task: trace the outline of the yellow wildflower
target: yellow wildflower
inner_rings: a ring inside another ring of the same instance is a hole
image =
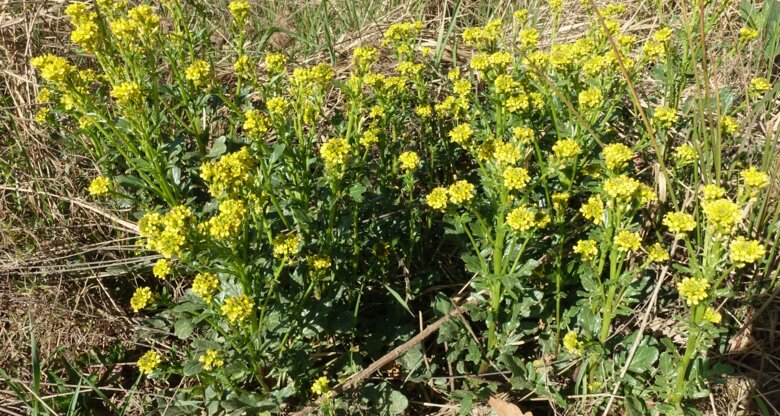
[[[219,350],[207,349],[206,352],[199,357],[199,362],[202,363],[202,366],[205,371],[210,371],[214,368],[218,368],[224,365],[224,361],[220,354]]]
[[[548,5],[552,14],[557,15],[561,13],[563,8],[563,0],[548,0]]]
[[[174,271],[172,267],[171,262],[164,258],[158,260],[155,264],[153,268],[153,272],[154,276],[160,279],[164,279]]]
[[[746,240],[743,236],[739,236],[729,244],[729,259],[738,267],[744,267],[746,264],[753,263],[762,258],[766,252],[765,247],[756,240]]]
[[[570,354],[579,355],[583,354],[584,343],[578,339],[577,333],[573,331],[569,331],[563,338],[563,343],[564,347]]]
[[[250,4],[244,1],[231,1],[228,6],[230,12],[234,19],[240,22],[244,20],[248,14],[250,10]]]
[[[540,38],[540,33],[534,28],[527,28],[521,30],[518,34],[518,41],[519,45],[522,50],[527,51],[537,48]]]
[[[273,246],[273,251],[274,257],[288,259],[299,252],[302,241],[301,237],[293,233],[288,233],[284,234],[280,234],[275,237],[272,242]]]
[[[282,97],[277,97],[268,98],[266,105],[269,114],[273,117],[280,119],[282,119],[288,106],[287,101]]]
[[[254,76],[254,69],[255,65],[253,61],[246,55],[239,55],[236,61],[233,65],[234,70],[239,77],[250,79]]]
[[[404,170],[410,172],[416,170],[419,165],[420,161],[419,157],[417,153],[412,151],[408,151],[402,153],[399,157],[400,167]]]
[[[253,166],[248,147],[244,147],[238,151],[222,156],[219,160],[212,162],[206,162],[201,165],[201,171],[200,176],[208,186],[209,192],[214,197],[220,198],[226,195],[232,195],[237,193],[247,185],[251,179],[250,172]]]
[[[465,148],[469,140],[473,136],[473,131],[469,124],[464,123],[459,125],[454,128],[449,132],[449,136],[452,141]]]
[[[578,97],[580,110],[585,112],[596,109],[600,106],[603,101],[603,95],[600,89],[596,88],[591,88],[584,91],[580,92]]]
[[[96,196],[103,196],[109,193],[111,189],[111,180],[103,176],[98,176],[92,180],[89,186],[88,190],[91,195]]]
[[[504,170],[503,175],[503,183],[506,188],[510,190],[520,190],[526,187],[526,186],[530,180],[530,177],[526,169],[517,167],[509,167]]]
[[[599,195],[592,195],[584,205],[580,209],[580,211],[586,219],[590,219],[597,225],[602,223],[604,214],[604,203]]]
[[[694,306],[699,304],[700,302],[708,297],[707,291],[711,284],[705,279],[687,277],[677,284],[678,293],[684,298],[688,306]]]
[[[552,147],[553,152],[558,159],[570,159],[575,157],[580,154],[582,150],[580,146],[575,140],[571,138],[558,140]]]
[[[684,144],[677,147],[674,152],[673,156],[678,166],[683,166],[691,164],[695,162],[698,158],[696,150],[691,146],[687,144]]]
[[[320,153],[325,162],[326,169],[331,169],[340,167],[344,165],[349,161],[350,151],[350,146],[346,139],[342,138],[332,138],[321,145]]]
[[[756,39],[760,33],[755,29],[747,27],[742,27],[739,31],[739,41],[746,43]]]
[[[653,121],[657,123],[661,127],[668,128],[673,126],[678,120],[678,116],[675,110],[671,108],[663,106],[659,106],[654,109],[653,116]]]
[[[474,185],[465,180],[459,180],[448,187],[447,191],[449,198],[450,202],[454,204],[460,204],[468,202],[473,198],[474,194]]]
[[[696,227],[696,222],[692,215],[682,212],[671,212],[666,214],[663,220],[663,224],[667,226],[670,232],[675,233],[678,237],[682,234],[692,231]]]
[[[285,55],[278,53],[270,53],[265,56],[264,64],[267,71],[268,72],[273,75],[278,75],[285,71],[285,67],[287,63],[287,59]]]
[[[201,60],[195,60],[185,71],[185,77],[187,80],[192,82],[194,86],[199,87],[203,87],[208,83],[211,72],[211,68],[208,62]]]
[[[535,216],[534,212],[527,208],[522,206],[516,208],[509,213],[506,218],[506,223],[512,230],[520,232],[530,230],[534,225]]]
[[[209,234],[213,239],[220,240],[227,240],[235,237],[239,235],[245,217],[247,212],[244,204],[241,200],[235,199],[228,199],[223,201],[219,205],[219,210],[218,214],[210,219],[207,224]]]
[[[307,262],[310,268],[317,274],[321,274],[331,267],[332,262],[330,257],[327,255],[313,255],[308,258]]]
[[[48,82],[57,83],[62,83],[76,70],[73,66],[69,64],[65,58],[49,54],[45,55],[36,57],[30,61],[32,66],[40,70],[42,78]]]
[[[436,210],[443,211],[447,206],[448,200],[447,189],[442,187],[436,187],[427,195],[426,200],[426,204],[432,208]]]
[[[751,97],[756,98],[762,95],[766,92],[770,90],[772,86],[768,79],[762,77],[758,77],[750,80],[750,93]]]
[[[245,319],[251,314],[255,304],[252,299],[245,295],[235,296],[226,298],[223,305],[221,307],[221,311],[231,325],[242,322]]]
[[[731,135],[737,132],[739,128],[739,124],[737,123],[735,119],[727,115],[723,115],[720,120],[720,124],[722,129],[725,134]]]
[[[747,169],[740,172],[741,177],[745,186],[754,190],[759,190],[765,188],[769,183],[769,176],[767,173],[759,171],[753,167]]]
[[[137,366],[142,374],[149,375],[158,367],[162,360],[160,354],[153,350],[149,350],[137,361]]]
[[[207,303],[211,302],[213,293],[219,289],[219,280],[217,276],[211,273],[198,273],[194,279],[192,285],[192,291]]]
[[[711,201],[708,201],[703,204],[703,209],[705,216],[712,227],[718,232],[730,234],[732,230],[741,220],[742,214],[738,206],[733,202],[722,198]]]
[[[715,324],[720,324],[722,321],[722,314],[711,307],[708,307],[705,311],[704,315],[703,316],[703,321]]]
[[[136,289],[130,301],[131,308],[136,313],[150,305],[153,295],[151,289],[148,287],[141,287]]]
[[[498,143],[495,147],[494,159],[500,164],[511,165],[515,164],[521,157],[521,153],[519,148],[512,143],[506,142],[501,142],[503,143]]]
[[[311,389],[312,393],[319,396],[330,396],[331,392],[330,391],[328,378],[324,376],[319,378],[312,384]]]
[[[618,250],[623,252],[636,251],[640,248],[641,242],[641,238],[638,233],[634,232],[630,232],[626,230],[621,230],[614,238],[614,242]]]
[[[658,263],[668,260],[670,256],[668,252],[660,243],[657,242],[651,246],[648,250],[648,258],[651,262]]]
[[[518,141],[519,143],[523,144],[527,144],[531,142],[534,138],[534,133],[533,129],[523,126],[519,126],[512,129],[514,139]]]
[[[596,241],[591,240],[579,240],[573,249],[574,253],[580,254],[584,260],[591,260],[595,259],[598,255],[598,250]]]
[[[139,102],[141,98],[141,90],[139,84],[135,82],[129,81],[120,83],[112,88],[111,95],[116,101],[118,105],[125,106]]]
[[[709,201],[724,197],[723,196],[726,194],[726,190],[717,185],[713,184],[709,184],[702,187],[702,196],[705,201]]]
[[[605,192],[612,198],[620,200],[624,202],[630,199],[636,191],[640,189],[640,183],[636,180],[625,175],[619,175],[619,176],[606,180],[603,186]]]
[[[655,32],[652,36],[653,39],[658,42],[663,43],[667,42],[671,39],[672,31],[669,27],[664,27]]]
[[[614,171],[620,170],[626,167],[626,162],[632,159],[632,153],[630,148],[621,143],[616,143],[605,146],[602,153],[604,157],[607,168]]]

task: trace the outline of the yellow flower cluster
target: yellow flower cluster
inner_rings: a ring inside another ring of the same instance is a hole
[[[473,134],[473,131],[470,125],[466,123],[464,123],[457,126],[450,131],[449,134],[450,139],[455,143],[465,148]]]
[[[704,201],[710,201],[721,198],[725,195],[726,191],[718,185],[712,184],[704,185],[701,190]]]
[[[231,325],[233,325],[241,322],[250,316],[255,305],[254,301],[246,295],[240,295],[226,298],[223,305],[221,307],[221,311]]]
[[[229,3],[228,7],[231,14],[236,21],[243,22],[246,17],[250,11],[250,6],[248,2],[242,1],[233,1]]]
[[[275,118],[282,119],[288,107],[287,101],[282,97],[272,97],[266,102],[266,106],[270,115]]]
[[[338,168],[344,165],[349,161],[350,147],[346,139],[342,138],[331,138],[322,145],[320,149],[320,153],[325,162],[326,169],[333,169]]]
[[[686,277],[677,284],[678,293],[686,300],[687,305],[692,306],[698,305],[702,301],[708,297],[708,291],[710,284],[706,279]]]
[[[503,142],[496,144],[493,157],[498,164],[509,165],[514,165],[522,156],[519,148],[514,144],[510,142]]]
[[[211,73],[211,68],[208,62],[201,60],[196,60],[190,65],[186,68],[185,73],[185,78],[192,83],[195,87],[202,87],[206,85],[209,81]]]
[[[111,180],[103,176],[98,176],[92,180],[88,188],[89,193],[94,196],[103,196],[109,193],[111,186]]]
[[[329,379],[324,376],[319,378],[312,384],[311,389],[312,393],[319,396],[330,396]]]
[[[317,274],[321,274],[331,267],[332,263],[331,258],[327,255],[313,255],[308,258],[307,262],[310,268]]]
[[[423,28],[423,24],[419,21],[413,22],[404,22],[391,25],[384,34],[383,44],[386,46],[396,46],[401,43],[406,43],[411,41],[418,37]]]
[[[746,43],[754,40],[758,37],[759,33],[756,29],[751,28],[747,27],[742,27],[739,31],[739,37],[740,41]]]
[[[153,293],[149,287],[141,287],[136,289],[130,301],[130,305],[134,312],[136,313],[145,308],[150,304],[153,297]]]
[[[584,343],[578,339],[577,333],[573,331],[569,331],[563,338],[563,343],[564,347],[569,354],[582,355],[584,347]]]
[[[687,144],[684,144],[679,146],[675,149],[673,157],[674,157],[675,161],[678,166],[685,166],[694,163],[698,158],[696,150],[691,146]]]
[[[43,79],[49,82],[56,83],[64,83],[76,69],[73,66],[69,64],[65,58],[59,57],[51,54],[47,54],[30,59],[31,65],[39,70]]]
[[[514,209],[507,215],[506,220],[507,225],[514,231],[522,232],[531,229],[535,223],[535,213],[529,208],[522,206]]]
[[[592,240],[579,240],[573,249],[574,253],[580,254],[583,258],[583,259],[588,261],[595,259],[598,255],[598,250],[597,243]]]
[[[671,212],[666,214],[663,220],[663,224],[667,226],[670,232],[675,233],[679,237],[683,234],[691,231],[696,227],[696,222],[692,215],[682,212]]]
[[[499,19],[495,19],[488,22],[486,26],[482,27],[473,27],[465,29],[462,36],[465,45],[471,47],[475,47],[479,49],[487,48],[494,44],[500,34],[501,26],[501,22]]]
[[[168,260],[163,258],[158,260],[155,264],[152,271],[153,271],[154,276],[160,279],[165,279],[168,275],[172,274],[173,270],[171,262]]]
[[[715,324],[720,324],[722,321],[722,314],[711,307],[707,307],[703,316],[703,321]]]
[[[287,59],[285,55],[278,53],[270,53],[265,56],[264,64],[267,72],[272,75],[277,75],[285,72],[287,61]]]
[[[607,179],[604,183],[603,187],[605,192],[612,198],[624,202],[630,199],[639,189],[641,184],[636,180],[625,175],[621,175]]]
[[[378,58],[378,51],[376,48],[369,46],[359,46],[353,50],[353,65],[359,69],[359,71],[364,71],[368,69]]]
[[[235,199],[226,199],[220,203],[218,214],[210,219],[207,224],[209,236],[217,240],[226,240],[237,237],[241,231],[241,227],[247,212],[245,204],[241,200]]]
[[[427,195],[426,200],[426,204],[432,208],[436,210],[442,211],[446,209],[448,202],[448,198],[447,189],[442,187],[436,187]]]
[[[634,232],[630,232],[626,230],[621,230],[614,238],[614,243],[619,251],[626,252],[639,250],[641,243],[641,238],[638,233]]]
[[[219,351],[211,349],[207,349],[206,352],[199,357],[199,362],[202,363],[202,366],[205,371],[210,371],[215,368],[218,368],[224,365],[224,361]]]
[[[738,205],[727,199],[722,198],[710,201],[703,204],[703,210],[706,218],[714,231],[725,234],[730,234],[735,226],[740,222],[742,215]]]
[[[302,241],[301,237],[293,233],[288,233],[286,234],[280,234],[275,237],[272,242],[273,246],[273,251],[274,257],[287,259],[290,258],[299,252]]]
[[[571,159],[579,155],[582,150],[579,144],[572,138],[558,140],[552,147],[553,152],[557,159],[562,160]]]
[[[150,375],[161,363],[162,361],[161,355],[154,350],[150,350],[145,353],[137,362],[137,366],[142,374]]]
[[[769,176],[767,173],[759,171],[753,167],[751,167],[739,173],[741,177],[745,186],[754,190],[759,190],[765,188],[769,183]]]
[[[737,267],[743,267],[747,264],[753,263],[762,258],[766,252],[765,247],[757,241],[753,240],[748,240],[741,236],[739,236],[730,243],[729,248],[730,249],[729,258]]]
[[[674,109],[667,107],[663,106],[659,106],[654,109],[653,116],[653,121],[657,123],[659,127],[667,128],[671,127],[678,122],[678,117],[677,113]]]
[[[88,6],[84,3],[74,3],[68,5],[65,10],[65,14],[69,16],[73,27],[70,37],[72,42],[82,47],[88,52],[93,52],[98,49],[102,40],[101,32],[97,20],[97,13],[90,11]]]
[[[233,195],[237,193],[248,184],[251,179],[250,172],[253,166],[253,162],[249,154],[248,147],[244,147],[238,151],[222,156],[218,161],[202,163],[200,176],[207,185],[211,195],[217,198],[221,198],[227,195]]]
[[[158,252],[168,259],[175,256],[180,256],[186,243],[186,238],[189,231],[190,225],[195,219],[192,213],[186,206],[176,206],[163,216],[155,212],[148,213],[139,221],[138,225],[141,236],[147,239],[146,246],[150,249]]]
[[[244,114],[244,120],[242,127],[247,134],[252,137],[257,138],[263,134],[268,132],[270,123],[267,116],[265,116],[259,109],[249,109]]]
[[[198,273],[194,279],[192,285],[192,291],[207,303],[211,302],[213,293],[217,291],[220,285],[218,277],[211,273]]]
[[[473,198],[475,189],[474,185],[465,180],[459,180],[454,183],[448,187],[447,192],[449,196],[449,201],[455,204],[460,204],[468,202]]]
[[[116,101],[119,106],[126,106],[140,102],[141,96],[141,90],[138,83],[131,81],[122,82],[114,86],[110,94]]]
[[[529,51],[534,49],[538,46],[540,38],[539,32],[534,28],[526,28],[519,31],[518,36],[518,43],[520,48],[524,51]]]
[[[586,90],[581,92],[580,92],[578,97],[580,109],[585,112],[590,111],[596,109],[600,106],[603,101],[603,95],[600,89],[596,88],[590,88]]]
[[[750,84],[750,93],[751,97],[757,98],[765,93],[770,90],[772,86],[768,79],[761,77],[751,79]]]
[[[239,77],[249,79],[253,78],[254,74],[255,64],[247,55],[241,55],[237,57],[236,61],[233,65],[234,70]]]
[[[534,138],[534,133],[533,129],[523,126],[519,126],[512,129],[513,136],[515,140],[522,144],[527,144],[531,142]]]
[[[593,221],[597,225],[603,223],[604,211],[604,203],[599,195],[592,195],[585,204],[583,204],[579,211],[582,213],[585,218]]]
[[[503,175],[503,183],[506,188],[510,190],[520,190],[524,189],[530,180],[530,177],[526,169],[517,167],[509,167],[504,170]]]
[[[725,134],[732,135],[737,132],[739,128],[739,124],[735,119],[727,115],[723,115],[720,120],[721,128]]]
[[[404,170],[410,172],[416,170],[419,165],[420,161],[419,157],[417,153],[412,151],[408,151],[402,153],[399,157],[400,167]]]
[[[605,146],[602,153],[604,158],[606,167],[610,170],[614,171],[618,171],[623,169],[627,166],[627,162],[632,159],[632,150],[622,143],[615,143]]]
[[[648,250],[648,258],[651,262],[658,263],[668,260],[670,256],[668,252],[660,243],[657,242],[651,246]]]

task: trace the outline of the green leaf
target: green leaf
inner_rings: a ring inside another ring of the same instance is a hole
[[[174,333],[177,337],[181,339],[185,339],[191,335],[193,331],[194,327],[192,320],[189,318],[180,318],[175,322],[174,327]]]
[[[389,285],[385,284],[384,286],[388,291],[398,302],[405,310],[409,312],[409,313],[412,317],[416,316],[414,314],[409,307],[406,302],[400,295],[400,294],[390,287]]]
[[[659,357],[659,350],[653,346],[645,345],[638,348],[629,367],[629,371],[640,373],[649,370]]]
[[[389,402],[389,414],[394,415],[403,414],[408,406],[408,401],[406,397],[399,391],[394,390],[390,393]]]
[[[186,362],[183,367],[182,370],[184,376],[187,377],[193,376],[200,373],[202,371],[202,367],[201,363],[197,360],[193,359]]]
[[[208,158],[215,159],[219,157],[225,153],[227,149],[225,142],[226,142],[226,136],[221,136],[216,139],[212,145],[210,150],[206,157]]]
[[[351,187],[349,189],[349,195],[355,202],[360,203],[364,200],[363,194],[367,188],[361,183],[356,183]]]

